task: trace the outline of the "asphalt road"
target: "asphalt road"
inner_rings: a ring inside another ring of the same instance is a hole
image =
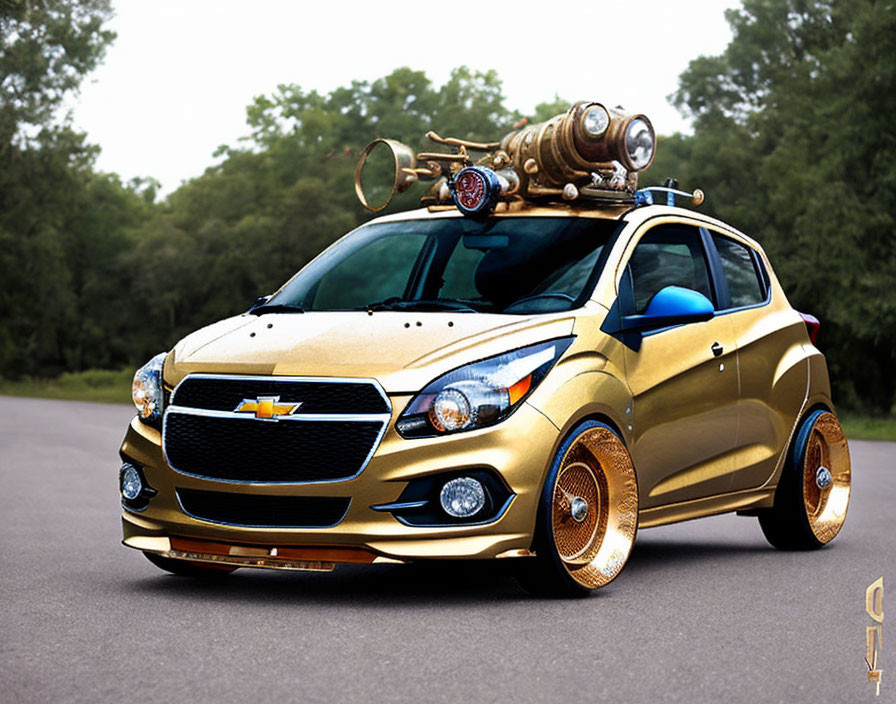
[[[120,543],[117,448],[132,410],[122,406],[0,397],[0,702],[121,702],[127,700],[226,702],[404,701],[411,702],[827,702],[896,701],[896,619],[884,621],[882,696],[876,701],[864,665],[864,588],[883,574],[889,594],[896,591],[896,444],[852,442],[854,489],[847,524],[831,547],[809,554],[779,553],[767,546],[755,519],[726,516],[642,531],[628,566],[614,583],[587,600],[555,601],[529,598],[497,563],[471,565],[340,567],[328,574],[241,570],[218,584],[198,583],[167,575]]]

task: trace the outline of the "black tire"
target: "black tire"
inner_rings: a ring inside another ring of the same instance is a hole
[[[178,576],[200,579],[219,579],[227,576],[237,568],[223,565],[206,565],[179,559],[169,558],[150,552],[144,552],[145,557],[153,564],[161,569]]]
[[[536,556],[519,560],[517,579],[526,590],[535,595],[566,598],[586,596],[613,580],[622,569],[630,554],[637,530],[638,512],[637,481],[628,451],[619,435],[607,424],[592,420],[583,422],[571,431],[556,453],[545,481],[540,499],[533,545]],[[572,510],[576,499],[585,501],[585,515],[578,519]],[[582,492],[570,492],[576,486]]]
[[[847,443],[841,427],[833,413],[822,409],[810,412],[803,420],[793,438],[776,492],[773,508],[759,513],[759,522],[765,536],[771,545],[780,550],[812,550],[822,548],[837,535],[845,520],[849,498],[851,470]],[[828,469],[828,476],[823,476],[822,469]],[[830,483],[827,487],[820,486],[829,479]]]

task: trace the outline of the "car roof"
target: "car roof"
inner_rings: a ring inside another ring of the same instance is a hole
[[[638,226],[650,220],[654,219],[670,217],[686,219],[695,225],[705,227],[733,237],[761,252],[763,251],[760,244],[752,238],[728,224],[722,221],[694,210],[677,207],[653,205],[630,209],[626,214],[625,221]]]
[[[609,220],[618,220],[633,207],[630,204],[604,208],[584,207],[565,203],[545,205],[520,200],[499,203],[489,217],[584,217]],[[407,220],[465,217],[455,206],[431,206],[388,215],[376,219],[370,222],[393,222]]]
[[[653,219],[664,218],[682,218],[697,226],[703,226],[734,237],[762,253],[762,246],[750,237],[722,221],[699,212],[681,207],[654,205],[636,207],[630,204],[608,207],[581,206],[571,203],[534,204],[527,201],[500,202],[490,217],[581,217],[608,220],[616,220],[639,226]],[[376,223],[466,217],[453,206],[430,206],[379,217],[369,222]]]

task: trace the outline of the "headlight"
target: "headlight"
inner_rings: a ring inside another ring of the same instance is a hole
[[[508,417],[536,387],[571,343],[573,337],[553,340],[516,350],[461,367],[436,379],[412,399],[396,423],[396,429],[405,438],[426,437],[485,427],[499,422]]]
[[[162,384],[162,369],[167,353],[163,352],[155,356],[135,373],[132,388],[132,397],[139,416],[142,420],[149,423],[157,420],[161,417],[163,401]]]
[[[597,138],[603,135],[606,131],[610,123],[610,117],[607,111],[602,105],[597,104],[589,107],[585,110],[582,116],[582,126],[586,135],[592,138]]]
[[[625,151],[632,168],[638,170],[646,168],[651,162],[654,156],[655,140],[653,128],[647,120],[637,117],[630,122],[625,133]]]

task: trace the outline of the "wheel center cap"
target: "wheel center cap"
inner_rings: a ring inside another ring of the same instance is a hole
[[[588,504],[586,500],[580,497],[574,497],[571,503],[570,514],[575,521],[580,523],[584,521],[588,513]]]
[[[831,485],[833,480],[832,475],[829,469],[821,465],[817,470],[815,479],[817,487],[822,490],[826,489]]]

